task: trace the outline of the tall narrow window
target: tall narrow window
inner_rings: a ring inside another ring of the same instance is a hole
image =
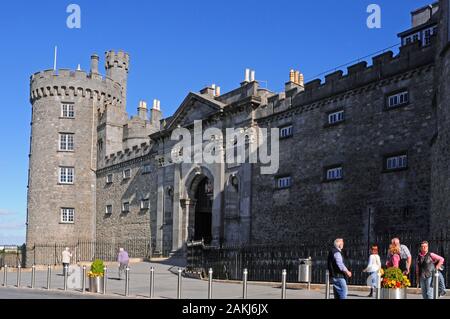
[[[113,182],[113,174],[107,174],[106,179],[106,183],[109,184]]]
[[[68,133],[60,133],[60,137],[59,142],[60,142],[59,149],[61,151],[73,151],[74,149],[74,134]]]
[[[73,184],[74,182],[74,168],[72,167],[60,167],[59,170],[59,183],[64,184]]]
[[[141,210],[145,210],[149,209],[150,205],[149,199],[147,198],[143,198],[141,201],[141,207],[140,205]]]
[[[74,208],[61,208],[61,220],[60,218],[61,223],[74,223]]]
[[[129,179],[131,176],[131,169],[127,169],[123,170],[123,179]]]
[[[129,212],[130,205],[129,202],[123,202],[122,207],[122,212],[124,213]]]
[[[68,103],[63,103],[61,106],[61,117],[66,118],[73,118],[75,117],[74,108],[74,104]]]
[[[105,214],[107,215],[111,215],[112,214],[113,206],[111,205],[107,205],[106,208]]]
[[[142,174],[146,174],[151,172],[151,165],[149,164],[145,164],[143,167]]]

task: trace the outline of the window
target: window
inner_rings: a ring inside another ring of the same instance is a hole
[[[280,128],[280,138],[285,138],[289,137],[293,135],[293,129],[292,125],[288,125],[290,126],[287,126]]]
[[[74,180],[74,168],[72,167],[60,167],[59,170],[60,170],[59,175],[59,183],[64,184],[73,184]]]
[[[123,179],[129,179],[131,176],[131,169],[127,169],[123,170]]]
[[[61,208],[61,223],[74,223],[74,208]]]
[[[423,41],[423,45],[429,45],[431,42],[431,36],[437,33],[437,26],[432,27],[428,28],[423,31],[424,32]]]
[[[60,141],[59,150],[62,151],[73,151],[74,149],[74,134],[68,133],[60,133]]]
[[[328,115],[328,124],[335,124],[344,121],[344,110],[340,110],[340,111],[333,112],[329,114]]]
[[[106,177],[106,183],[109,184],[113,182],[113,174],[108,174]]]
[[[409,102],[409,95],[408,91],[402,91],[402,92],[391,95],[388,96],[388,108],[391,108],[399,106],[405,104]]]
[[[285,176],[287,177],[282,177],[277,179],[277,187],[278,189],[282,189],[291,187],[292,183],[292,179],[291,176]]]
[[[405,154],[401,154],[403,155],[391,156],[386,158],[385,162],[385,166],[386,170],[392,170],[403,169],[407,168],[407,155]]]
[[[142,173],[145,174],[150,173],[151,171],[151,165],[149,164],[147,164],[143,166],[143,169]]]
[[[338,166],[340,167],[335,167],[327,169],[326,170],[326,180],[330,181],[334,180],[338,180],[343,178],[343,173],[342,166]]]
[[[129,212],[130,205],[129,202],[123,202],[122,207],[122,212]]]
[[[66,118],[74,118],[74,104],[64,103],[63,103],[61,107],[61,117]]]
[[[106,208],[106,212],[104,212],[108,215],[111,215],[112,214],[112,210],[113,206],[111,205],[107,205]]]
[[[145,210],[149,209],[150,205],[149,199],[147,198],[145,198],[141,200],[141,202],[140,206],[141,210]]]

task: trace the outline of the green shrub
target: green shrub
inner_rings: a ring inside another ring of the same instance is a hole
[[[89,277],[100,276],[104,276],[104,263],[102,260],[98,259],[97,259],[92,263],[90,272],[88,274]]]

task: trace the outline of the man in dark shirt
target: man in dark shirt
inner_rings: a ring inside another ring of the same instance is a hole
[[[334,299],[346,299],[348,290],[346,280],[352,276],[352,274],[345,265],[345,261],[342,252],[344,245],[344,240],[341,238],[337,238],[334,242],[334,246],[329,253],[328,258],[328,268],[333,285]]]

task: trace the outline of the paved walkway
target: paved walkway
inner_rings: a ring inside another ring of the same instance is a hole
[[[0,287],[0,298],[112,298],[125,298],[125,280],[119,280],[117,265],[116,263],[109,265],[107,287],[107,295],[103,295],[87,293],[82,294],[80,290],[63,291],[63,284],[62,267],[52,268],[51,290],[46,290],[47,278],[47,273],[45,269],[36,270],[36,289],[29,289],[31,282],[31,273],[29,269],[22,271],[21,289],[15,288],[17,278],[15,270],[10,270],[8,274],[8,288]],[[149,298],[150,290],[149,280],[150,276],[150,267],[155,267],[155,299],[177,299],[177,287],[178,279],[176,274],[178,266],[182,266],[181,261],[174,260],[170,261],[130,263],[130,281],[129,298]],[[263,283],[249,282],[247,292],[248,299],[281,299],[280,283]],[[208,295],[208,281],[182,277],[182,299],[206,299]],[[213,299],[241,299],[243,291],[242,282],[213,281]],[[286,295],[288,299],[324,299],[325,297],[323,285],[314,285],[311,290],[300,288],[298,284],[288,284]],[[367,299],[368,290],[357,289],[357,287],[350,287],[349,298],[354,299]],[[408,299],[421,299],[420,294],[408,294]],[[0,274],[3,284],[3,270]]]

